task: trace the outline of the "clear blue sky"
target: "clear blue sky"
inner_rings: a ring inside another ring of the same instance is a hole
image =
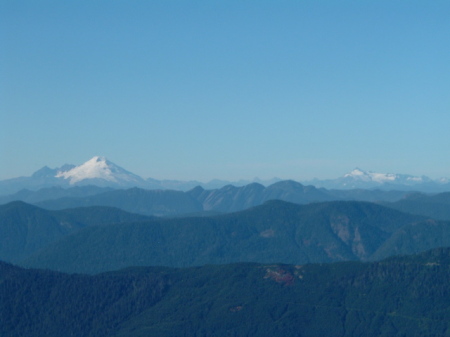
[[[275,176],[286,179],[335,178],[357,167],[378,172],[450,177],[450,1],[379,0],[329,1],[240,0],[170,1],[94,1],[0,0],[0,179],[28,175],[45,165],[54,168],[67,163],[80,164],[98,154],[145,178],[195,180],[271,178]]]

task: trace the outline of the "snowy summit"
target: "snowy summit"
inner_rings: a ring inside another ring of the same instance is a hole
[[[127,171],[111,162],[104,157],[96,156],[86,162],[67,171],[59,171],[56,175],[57,178],[61,178],[68,179],[71,185],[78,183],[85,180],[94,179],[99,179],[114,183],[124,183],[126,184],[134,182],[141,182],[144,180],[136,175]]]
[[[344,176],[344,178],[349,178],[357,180],[366,181],[371,181],[379,183],[391,182],[395,181],[398,177],[399,176],[395,174],[383,173],[376,173],[372,172],[364,171],[358,168],[357,168],[352,171]]]
[[[418,177],[406,174],[379,173],[361,170],[357,168],[349,173],[343,176],[342,180],[347,183],[363,183],[386,184],[398,184],[407,186],[411,186],[423,183],[428,183],[432,181],[431,179],[425,176]]]

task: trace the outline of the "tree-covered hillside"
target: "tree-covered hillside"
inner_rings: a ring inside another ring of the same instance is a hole
[[[152,219],[141,215],[131,214],[116,208],[106,207],[92,207],[72,209],[57,211],[49,211],[18,201],[0,206],[0,259],[6,261],[19,261],[29,256],[40,249],[61,238],[82,228],[89,226],[98,226],[116,223],[135,221],[142,221]]]
[[[89,227],[65,237],[20,263],[25,266],[51,269],[68,272],[96,273],[132,266],[159,266],[182,267],[240,262],[281,263],[299,264],[317,262],[328,262],[370,259],[375,253],[392,235],[406,226],[423,221],[421,217],[413,216],[371,203],[359,202],[334,202],[300,205],[279,201],[271,201],[262,205],[240,212],[212,217],[159,219],[146,222],[121,224],[99,227]],[[421,246],[422,250],[435,247]]]
[[[345,336],[450,336],[450,249],[438,249],[415,256],[400,257],[372,263],[350,262],[327,264],[288,265],[280,264],[239,264],[207,266],[182,269],[154,268],[133,268],[90,276],[19,268],[0,262],[0,336],[51,336],[125,336],[129,337],[148,336],[269,336],[273,337],[308,336],[334,337]]]
[[[450,221],[450,192],[446,192],[433,195],[428,195],[421,193],[412,193],[398,201],[391,203],[385,203],[385,205],[404,212],[430,217],[437,220],[446,220]]]

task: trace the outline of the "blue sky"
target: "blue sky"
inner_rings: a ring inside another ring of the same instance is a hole
[[[450,177],[450,1],[379,0],[375,1],[263,1],[187,1],[83,1],[3,1],[0,6],[0,179],[28,175],[45,165],[54,168],[66,163],[81,164],[95,155],[100,155],[145,178],[194,180],[271,178],[275,176],[286,179],[336,178],[356,167],[378,172]]]

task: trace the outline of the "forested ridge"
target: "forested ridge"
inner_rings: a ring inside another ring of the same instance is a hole
[[[20,268],[4,263],[0,263],[0,332],[2,336],[149,336],[342,336],[450,336],[450,283],[450,249],[443,248],[412,256],[398,257],[372,263],[348,262],[328,264],[287,265],[283,264],[247,264],[213,265],[181,269],[147,267],[133,268],[94,275],[66,274],[50,271]]]

